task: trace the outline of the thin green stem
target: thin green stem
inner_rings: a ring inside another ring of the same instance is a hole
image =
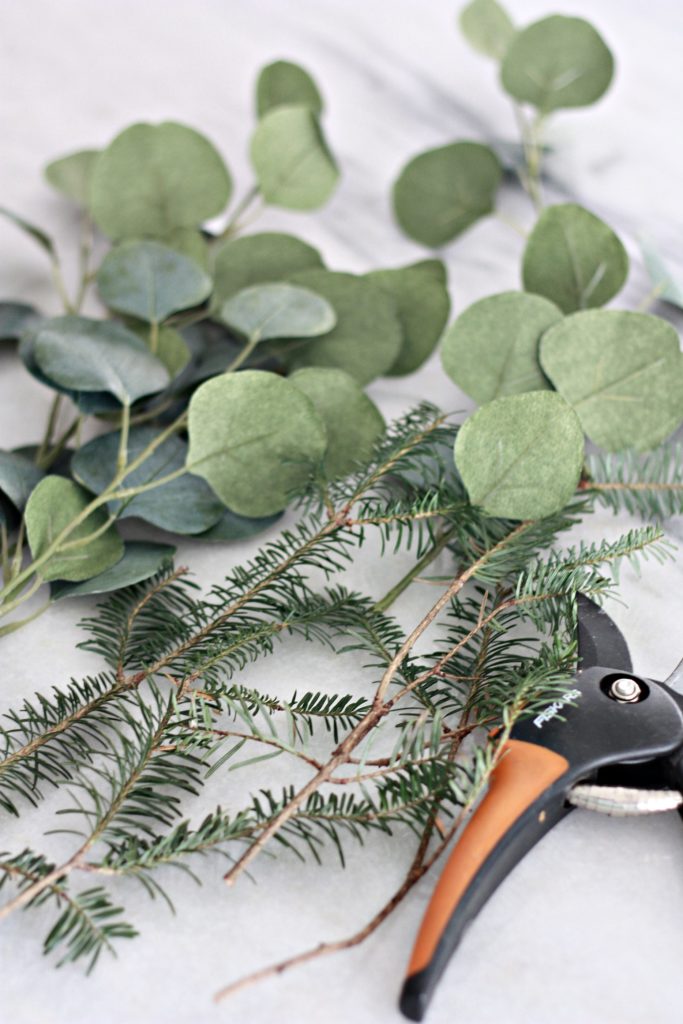
[[[123,405],[122,412],[119,439],[119,447],[118,451],[116,476],[119,477],[125,470],[128,460],[128,448],[131,414],[130,405],[127,403]]]
[[[48,469],[59,457],[66,447],[70,439],[77,433],[81,426],[84,418],[83,415],[78,415],[68,426],[56,441],[52,450],[46,453],[38,462],[40,469]]]
[[[94,276],[90,273],[89,264],[93,246],[94,235],[92,219],[86,212],[83,217],[79,255],[80,279],[74,306],[75,313],[80,312],[89,286]]]
[[[532,121],[528,120],[521,106],[513,102],[513,107],[519,129],[524,152],[525,164],[524,170],[519,172],[520,179],[532,202],[537,213],[541,212],[544,205],[541,187],[541,168],[542,152],[540,140],[542,127],[544,122],[543,115],[537,114]]]
[[[50,447],[58,419],[61,406],[64,396],[58,393],[53,398],[43,438],[36,454],[35,460],[36,464],[40,465]]]
[[[255,202],[260,196],[260,188],[258,184],[254,184],[237,204],[226,226],[219,236],[217,236],[218,240],[226,240],[237,234],[241,228],[240,219]]]
[[[446,547],[455,534],[455,527],[451,527],[443,532],[433,545],[415,564],[374,606],[374,611],[381,613],[387,611],[391,606],[420,574],[427,566],[431,564]]]
[[[151,352],[155,355],[158,355],[159,343],[159,334],[160,330],[158,321],[155,320],[150,323],[150,330],[149,343]]]
[[[254,351],[258,344],[260,339],[259,335],[253,335],[241,351],[229,365],[224,372],[227,374],[234,372],[239,369]]]

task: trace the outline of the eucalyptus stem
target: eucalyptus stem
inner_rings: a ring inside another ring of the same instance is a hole
[[[431,564],[446,547],[457,531],[455,527],[450,527],[442,532],[433,545],[415,564],[374,606],[375,612],[386,612],[391,606],[420,574],[427,566]]]
[[[521,182],[533,204],[537,213],[541,212],[544,206],[541,187],[541,166],[542,152],[540,142],[540,134],[543,122],[543,118],[541,114],[536,115],[532,122],[528,120],[521,106],[517,103],[512,103],[518,125],[524,152],[525,164],[525,170],[519,172]]]
[[[128,459],[128,446],[130,426],[131,412],[130,405],[125,403],[122,409],[117,460],[117,469],[116,474],[118,478],[124,471],[126,467]]]
[[[251,336],[244,347],[232,361],[224,371],[226,374],[234,372],[241,367],[255,350],[259,342],[260,338],[258,334]]]
[[[226,226],[217,238],[220,240],[226,240],[238,233],[240,229],[240,219],[261,195],[259,184],[254,184],[237,204]]]
[[[36,454],[35,461],[40,466],[52,442],[52,439],[58,419],[63,397],[64,396],[58,393],[53,398],[43,438]]]

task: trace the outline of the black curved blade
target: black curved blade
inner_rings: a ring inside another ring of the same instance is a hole
[[[630,653],[625,639],[617,626],[608,614],[594,602],[583,594],[577,594],[578,640],[578,666],[580,671],[597,666],[606,667],[629,673],[633,671]]]

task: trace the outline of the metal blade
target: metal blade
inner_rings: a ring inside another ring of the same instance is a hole
[[[594,602],[583,594],[577,594],[578,627],[578,666],[580,670],[601,666],[628,673],[632,673],[632,663],[627,643],[621,632],[609,615]]]
[[[683,693],[683,659],[682,659],[671,674],[665,681],[665,684],[678,693]]]

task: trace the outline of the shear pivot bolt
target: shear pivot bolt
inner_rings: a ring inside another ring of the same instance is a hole
[[[635,703],[640,699],[641,693],[641,688],[637,681],[630,678],[625,677],[615,680],[611,685],[609,691],[609,696],[615,700],[622,703]]]

